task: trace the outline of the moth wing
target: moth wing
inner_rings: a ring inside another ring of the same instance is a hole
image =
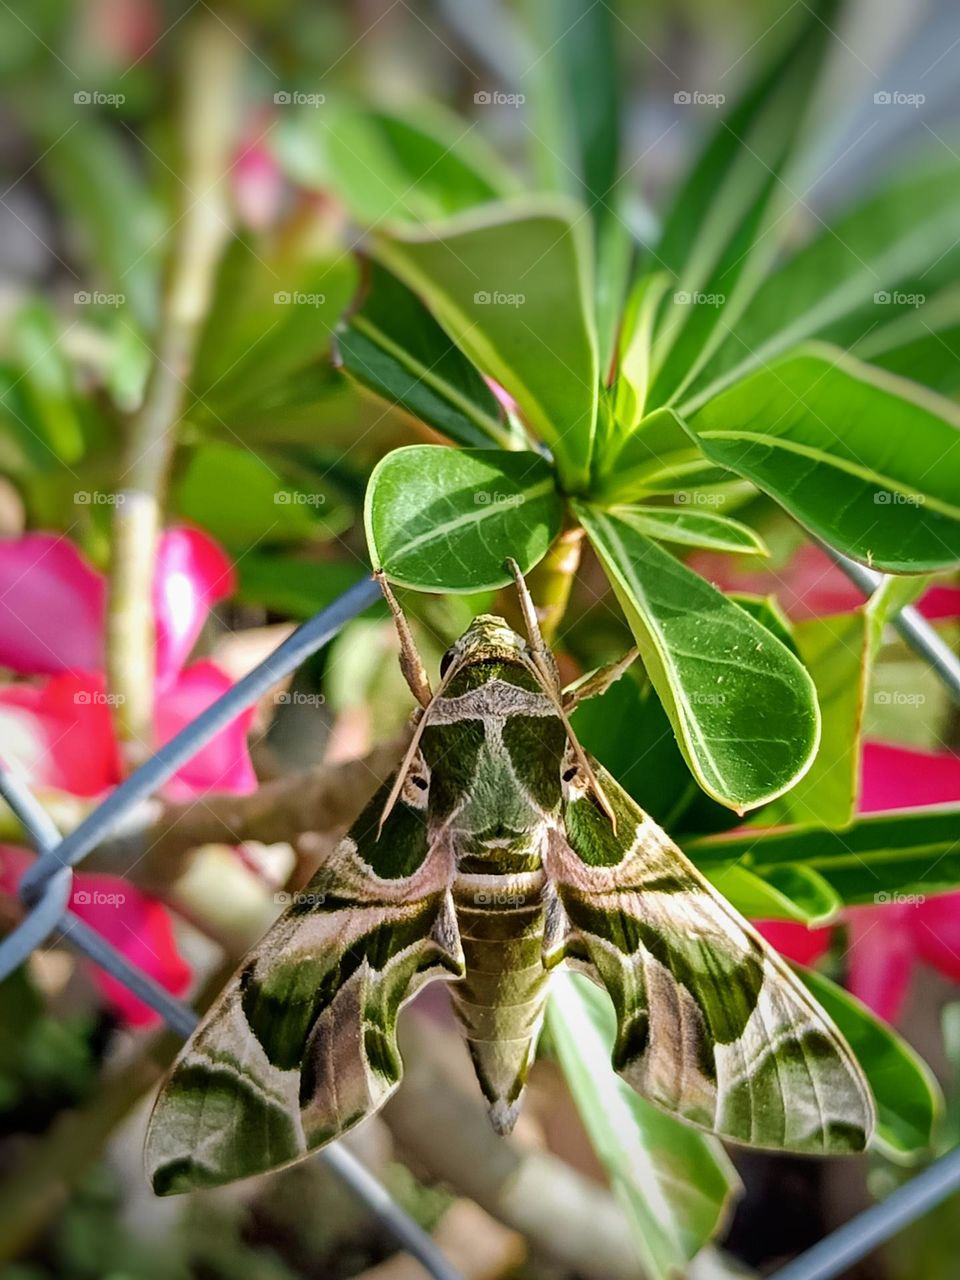
[[[830,1019],[777,954],[692,865],[668,837],[595,760],[590,762],[617,816],[617,831],[584,786],[575,781],[564,789],[564,833],[554,832],[547,851],[547,872],[556,889],[561,917],[548,963],[566,958],[608,990],[619,1019],[613,1066],[632,1087],[655,1104],[725,1138],[750,1145],[813,1154],[836,1154],[863,1150],[876,1123],[871,1092],[852,1051]]]
[[[463,976],[463,958],[450,889],[454,868],[452,852],[444,843],[430,840],[424,801],[406,788],[376,840],[377,825],[390,787],[388,783],[375,797],[331,857],[247,957],[186,1044],[162,1086],[149,1123],[145,1154],[147,1172],[158,1195],[214,1186],[290,1164],[331,1141],[380,1107],[399,1082],[403,1070],[395,1038],[398,1008],[427,980]]]

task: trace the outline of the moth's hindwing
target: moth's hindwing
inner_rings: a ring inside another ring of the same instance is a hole
[[[547,868],[565,914],[549,963],[565,957],[608,990],[619,1018],[613,1065],[629,1084],[652,1102],[730,1140],[772,1149],[818,1154],[856,1152],[866,1147],[876,1121],[871,1093],[854,1054],[832,1022],[781,959],[697,871],[671,841],[595,761],[590,762],[617,817],[617,833],[578,777],[566,784],[563,808],[564,837],[557,832],[548,847]]]
[[[463,976],[463,957],[451,896],[454,862],[451,850],[431,837],[425,814],[429,770],[417,758],[378,841],[375,835],[390,783],[380,791],[325,865],[246,959],[181,1052],[157,1098],[147,1135],[146,1164],[154,1188],[160,1195],[213,1186],[290,1164],[335,1138],[381,1106],[400,1080],[402,1068],[394,1032],[398,1010],[420,985],[436,977]]]

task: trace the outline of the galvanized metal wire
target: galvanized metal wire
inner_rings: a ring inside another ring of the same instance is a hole
[[[351,620],[376,601],[380,593],[375,581],[364,578],[335,602],[298,628],[285,642],[134,772],[70,833],[63,838],[42,806],[18,777],[0,766],[0,793],[17,817],[38,855],[21,882],[21,896],[28,910],[22,922],[0,942],[0,981],[25,962],[33,951],[58,934],[155,1010],[172,1030],[186,1039],[197,1023],[197,1014],[131,963],[116,948],[69,910],[74,867],[120,825],[133,808],[152,794],[239,713],[324,646]],[[777,1273],[775,1280],[831,1280],[960,1188],[960,1151],[948,1153],[880,1203],[857,1216]],[[319,1154],[405,1249],[437,1280],[459,1280],[459,1273],[447,1262],[429,1235],[394,1203],[380,1183],[342,1144],[333,1144]],[[917,611],[907,607],[894,622],[912,648],[936,671],[955,699],[960,700],[960,662]],[[880,583],[880,575],[831,551],[838,564],[868,597]]]

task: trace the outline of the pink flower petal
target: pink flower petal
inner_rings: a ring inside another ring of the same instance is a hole
[[[780,571],[772,569],[744,570],[741,557],[711,552],[699,552],[690,557],[689,563],[697,572],[725,591],[752,594],[775,594],[786,613],[794,620],[852,611],[864,603],[864,596],[846,577],[825,552],[813,544],[803,544]]]
[[[758,931],[780,954],[797,963],[808,966],[813,964],[826,953],[829,947],[832,933],[831,928],[809,928],[801,923],[780,920],[754,922]]]
[[[256,708],[248,708],[232,721],[182,768],[167,785],[166,793],[177,799],[213,790],[247,794],[256,788],[256,779],[247,748],[247,735]],[[157,696],[155,718],[158,741],[165,742],[232,686],[231,679],[212,662],[202,661],[191,665]]]
[[[861,790],[858,811],[865,813],[960,801],[960,758],[946,753],[928,753],[882,743],[868,742],[863,748]]]
[[[912,933],[917,954],[927,963],[955,982],[960,982],[960,893],[955,892],[930,898],[913,908]]]
[[[75,914],[115,946],[127,960],[152,977],[174,995],[182,995],[189,984],[193,972],[178,952],[171,919],[162,905],[120,877],[99,873],[86,873],[76,872],[70,906]],[[90,964],[94,980],[108,1002],[126,1022],[136,1026],[148,1026],[159,1021],[158,1014],[131,994],[124,984],[95,965]],[[0,845],[0,892],[16,896],[21,877],[34,858],[20,847]]]
[[[0,757],[34,786],[49,786],[83,796],[98,795],[120,780],[120,767],[102,675],[96,672],[59,675],[37,684],[10,685],[0,689]]]
[[[285,185],[283,173],[270,149],[261,138],[242,148],[233,165],[231,172],[234,198],[240,219],[255,231],[264,231],[276,221],[282,209],[285,193]],[[265,134],[269,129],[264,123],[260,131]]]
[[[960,616],[960,588],[937,585],[930,587],[922,597],[917,606],[922,615],[930,621],[954,619]]]
[[[76,914],[117,948],[129,962],[152,977],[174,995],[182,995],[191,981],[191,969],[178,952],[171,920],[165,908],[120,877],[95,873],[77,873],[71,906]],[[135,1026],[147,1026],[159,1021],[156,1013],[132,994],[123,983],[98,967],[94,967],[95,980],[106,998],[124,1020]]]
[[[33,860],[33,856],[24,849],[18,846],[0,844],[0,893],[13,897],[17,896],[20,879]]]
[[[235,590],[235,573],[231,562],[219,545],[205,533],[188,527],[174,527],[162,534],[158,548],[153,594],[156,635],[156,666],[158,682],[164,683],[173,678],[184,666],[212,607]]]
[[[849,909],[847,913],[850,933],[850,949],[848,957],[848,986],[850,991],[881,1017],[890,1022],[894,1021],[903,1005],[914,962],[914,943],[908,921],[911,908],[892,905],[888,906]]]
[[[103,666],[104,627],[106,586],[103,576],[91,567],[69,539],[52,533],[31,533],[18,538],[0,540],[0,665],[23,674],[54,674],[68,670],[94,669]]]

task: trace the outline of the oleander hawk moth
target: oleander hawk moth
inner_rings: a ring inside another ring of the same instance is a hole
[[[400,630],[404,671],[420,703],[410,748],[394,779],[379,791],[325,864],[246,959],[181,1052],[159,1094],[148,1129],[145,1161],[156,1192],[164,1194],[211,1186],[288,1165],[339,1137],[381,1106],[402,1079],[395,1027],[400,1008],[428,981],[445,978],[495,1130],[508,1134],[515,1122],[542,1021],[551,972],[560,963],[578,968],[609,992],[618,1018],[613,1067],[645,1098],[687,1121],[735,1142],[790,1152],[834,1155],[864,1150],[875,1124],[872,1097],[859,1065],[839,1031],[776,953],[708,883],[657,825],[577,742],[566,715],[575,701],[609,683],[625,664],[565,697],[518,571],[528,635],[524,640],[499,617],[479,616],[443,659],[439,690],[433,696],[398,607],[384,584]]]

